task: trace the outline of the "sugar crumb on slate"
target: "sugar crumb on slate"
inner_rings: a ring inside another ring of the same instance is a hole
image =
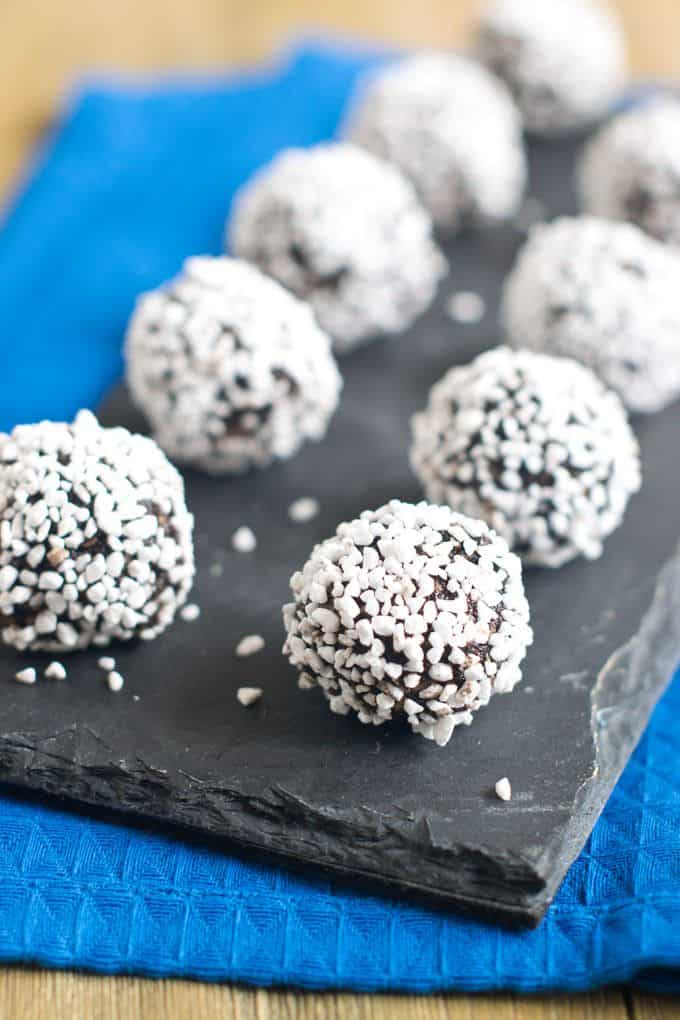
[[[512,791],[510,781],[506,776],[497,781],[494,788],[496,796],[501,800],[508,801],[512,798]]]
[[[251,265],[239,259],[203,256],[187,259],[180,274],[164,286],[140,297],[130,323],[125,346],[127,380],[134,400],[150,420],[155,439],[174,461],[190,464],[212,474],[239,473],[292,457],[306,441],[322,440],[338,403],[342,382],[330,346],[330,340],[317,323],[308,305]]]
[[[593,369],[608,386],[615,390],[632,411],[647,413],[658,411],[680,396],[680,360],[677,356],[677,339],[680,334],[680,304],[677,299],[680,274],[680,250],[661,244],[631,223],[609,221],[590,216],[560,218],[535,227],[520,250],[503,287],[501,317],[508,343],[516,348],[575,358]]]
[[[551,136],[573,132],[590,124],[606,114],[626,87],[626,47],[621,21],[611,6],[598,0],[487,0],[480,10],[473,48],[475,55],[508,86],[520,108],[526,128],[530,133]]]
[[[118,671],[110,671],[107,677],[107,683],[110,690],[117,693],[124,687],[124,678]]]
[[[194,603],[189,603],[184,606],[180,612],[181,618],[186,622],[193,622],[197,620],[201,613],[200,607]]]
[[[520,666],[532,638],[519,558],[509,551],[507,544],[481,521],[467,518],[444,506],[393,502],[338,526],[335,535],[316,546],[306,564],[290,578],[294,601],[282,608],[287,637],[283,652],[298,671],[300,688],[320,687],[333,712],[344,715],[353,711],[363,723],[379,725],[398,716],[409,723],[413,731],[444,746],[457,726],[471,724],[475,710],[487,704],[492,694],[510,692],[521,678]]]
[[[98,667],[106,672],[110,672],[114,670],[116,665],[116,661],[113,657],[107,656],[103,656],[98,659]]]
[[[515,213],[526,185],[527,169],[520,115],[506,86],[478,62],[458,53],[424,52],[392,62],[361,80],[344,130],[351,140],[398,167],[410,181],[438,227],[447,232],[503,221]]]
[[[630,496],[638,490],[641,482],[639,448],[619,398],[605,387],[588,368],[572,360],[502,347],[483,353],[467,365],[451,368],[431,390],[426,410],[414,416],[411,464],[430,502],[446,503],[459,512],[483,519],[529,563],[557,568],[580,554],[591,560],[601,556],[604,540],[621,524]]]
[[[248,657],[261,651],[265,647],[265,642],[262,636],[258,634],[251,634],[241,638],[235,649],[235,654],[240,657]]]
[[[448,316],[454,321],[463,324],[477,324],[483,319],[485,312],[485,302],[480,294],[470,291],[460,291],[455,293],[448,299],[446,307]]]
[[[112,640],[153,639],[168,627],[185,600],[194,578],[193,519],[185,504],[183,479],[152,440],[120,428],[102,428],[90,412],[81,411],[72,424],[46,421],[16,427],[10,435],[0,433],[0,638],[18,650],[66,651],[109,644]]]
[[[19,683],[32,685],[36,683],[37,676],[36,669],[32,667],[28,667],[21,670],[16,673],[14,679]]]
[[[66,678],[67,672],[63,664],[57,661],[51,661],[44,671],[44,676],[49,679],[55,679],[62,680]]]
[[[222,576],[224,572],[224,567],[222,563],[218,562],[214,562],[210,567],[209,571],[211,576],[215,578],[218,578]]]
[[[263,689],[258,687],[239,687],[236,696],[240,704],[245,707],[249,707],[259,701],[263,693]]]
[[[310,497],[302,497],[293,501],[288,508],[288,515],[291,520],[296,523],[305,523],[317,516],[320,510],[320,504],[317,499]]]
[[[257,546],[257,539],[253,530],[247,526],[240,526],[234,533],[231,540],[231,544],[235,551],[242,553],[249,553],[254,551]]]
[[[448,264],[433,239],[432,222],[410,183],[395,166],[352,144],[326,143],[303,149],[287,149],[255,174],[236,196],[228,229],[228,246],[240,257],[254,263],[300,297],[309,302],[320,325],[332,337],[336,351],[342,353],[385,334],[393,335],[404,330],[429,306]]]

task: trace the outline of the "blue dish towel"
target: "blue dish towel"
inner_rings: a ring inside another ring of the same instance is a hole
[[[255,865],[138,828],[128,828],[8,797],[0,800],[0,959],[107,971],[361,989],[577,989],[627,979],[673,988],[680,963],[680,678],[666,694],[582,854],[571,870],[546,918],[536,931],[518,933],[349,891],[339,883],[305,880],[278,868]],[[68,418],[82,405],[94,405],[121,373],[120,340],[135,294],[175,274],[187,253],[220,251],[222,227],[235,188],[283,145],[313,143],[333,136],[356,76],[380,57],[348,47],[303,45],[272,71],[212,81],[90,85],[74,98],[61,126],[42,152],[0,236],[0,428],[41,417]]]

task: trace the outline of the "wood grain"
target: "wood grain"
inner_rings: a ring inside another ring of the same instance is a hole
[[[175,1018],[198,1020],[344,1020],[624,1020],[628,1015],[621,991],[599,991],[587,996],[518,998],[514,996],[415,996],[327,994],[258,990],[180,981],[156,981],[123,977],[111,978],[62,972],[47,972],[18,968],[10,968],[0,972],[0,1020],[134,1020],[169,1020]],[[642,1020],[676,1020],[680,1015],[669,1000],[640,998]]]
[[[161,70],[182,67],[203,68],[264,58],[300,31],[329,30],[410,45],[454,45],[463,42],[472,18],[476,0],[325,0],[322,8],[317,0],[280,0],[271,3],[239,0],[0,0],[0,196],[17,176],[30,148],[62,105],[65,91],[76,76],[96,69]],[[141,1017],[151,1020],[232,1018],[242,1020],[496,1020],[680,1020],[680,1006],[674,1000],[612,990],[581,997],[452,996],[414,997],[289,993],[185,982],[103,977],[15,968],[0,970],[0,1020],[130,1020]],[[633,69],[641,75],[680,75],[680,4],[675,0],[617,0],[628,30]]]

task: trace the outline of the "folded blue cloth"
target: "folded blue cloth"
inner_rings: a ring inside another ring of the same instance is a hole
[[[339,883],[307,880],[135,828],[127,828],[8,797],[0,800],[0,958],[107,971],[362,989],[575,989],[630,979],[673,988],[680,963],[680,728],[680,677],[666,694],[582,854],[571,870],[546,918],[536,931],[518,933],[349,891]],[[334,135],[355,77],[380,57],[348,48],[308,45],[271,72],[207,82],[90,85],[73,99],[67,116],[41,156],[0,237],[0,428],[41,417],[67,418],[83,405],[95,405],[121,372],[120,340],[135,295],[174,274],[186,254],[220,249],[222,226],[235,188],[283,145],[313,143]]]

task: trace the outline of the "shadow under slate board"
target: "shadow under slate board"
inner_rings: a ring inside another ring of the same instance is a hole
[[[282,654],[281,604],[288,599],[288,580],[318,540],[332,533],[338,522],[394,497],[415,501],[421,495],[408,467],[409,417],[424,404],[429,387],[452,363],[463,363],[495,341],[499,288],[523,235],[510,227],[450,244],[451,272],[432,310],[407,335],[376,343],[342,360],[346,391],[326,441],[306,448],[293,461],[241,479],[216,480],[186,472],[188,500],[196,516],[197,578],[193,596],[203,611],[193,624],[179,621],[157,641],[112,650],[127,681],[120,695],[108,691],[94,650],[68,659],[68,680],[25,687],[10,681],[26,657],[0,651],[3,711],[0,726],[0,778],[7,783],[150,818],[287,858],[296,865],[328,871],[378,891],[390,889],[521,925],[537,923],[594,823],[680,656],[679,485],[676,464],[680,417],[679,406],[635,423],[643,448],[644,486],[598,563],[575,562],[557,572],[529,570],[526,576],[536,638],[526,662],[524,681],[512,696],[498,696],[442,750],[396,724],[375,729],[330,713],[319,691],[302,692]],[[533,191],[554,214],[574,208],[571,183],[576,146],[572,143],[532,149]],[[480,326],[455,326],[445,314],[447,296],[461,288],[482,292],[488,312]],[[144,429],[121,388],[102,411],[102,421]],[[318,497],[323,511],[310,524],[293,524],[287,518],[287,505],[302,494]],[[254,555],[233,552],[229,537],[241,523],[255,528],[259,544]],[[233,656],[239,637],[254,632],[264,635],[266,650],[247,660]],[[265,696],[247,711],[235,699],[241,685],[261,685]],[[514,799],[504,804],[494,796],[494,784],[502,775],[511,778]]]

